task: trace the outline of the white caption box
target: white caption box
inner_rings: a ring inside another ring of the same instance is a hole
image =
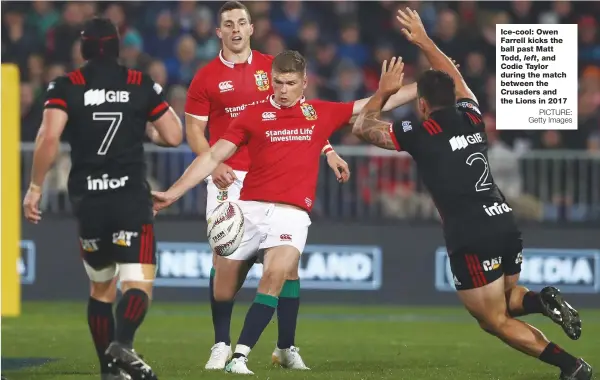
[[[578,108],[577,43],[577,24],[496,24],[496,125],[498,130],[576,130],[578,122],[577,112]]]

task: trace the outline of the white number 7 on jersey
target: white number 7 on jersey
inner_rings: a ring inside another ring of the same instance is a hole
[[[93,120],[98,121],[110,121],[111,123],[105,136],[101,144],[97,153],[99,155],[106,155],[107,152],[114,138],[123,119],[123,115],[122,112],[93,112]]]

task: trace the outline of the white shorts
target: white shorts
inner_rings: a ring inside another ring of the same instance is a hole
[[[306,243],[308,231],[311,221],[308,213],[302,210],[272,203],[248,201],[236,201],[243,213],[245,221],[244,234],[239,248],[232,254],[225,258],[235,260],[247,260],[261,255],[263,250],[273,247],[285,245],[290,245],[296,248],[302,254]]]
[[[244,180],[247,173],[248,172],[233,170],[237,178],[227,189],[221,190],[216,186],[212,180],[212,176],[206,177],[207,189],[206,220],[207,221],[212,213],[221,202],[230,201],[235,201],[239,200],[240,195]]]

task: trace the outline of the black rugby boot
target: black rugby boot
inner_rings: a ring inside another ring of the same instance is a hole
[[[121,344],[117,342],[112,342],[109,346],[105,354],[110,357],[112,361],[111,364],[124,371],[131,376],[131,380],[158,380],[152,369],[133,349]]]
[[[539,294],[544,308],[543,314],[553,320],[557,324],[561,326],[568,337],[573,340],[579,339],[581,335],[581,320],[577,311],[568,303],[563,298],[559,289],[550,286],[542,289]]]
[[[593,375],[592,367],[582,359],[578,359],[576,368],[572,371],[574,372],[568,374],[563,372],[561,374],[559,380],[591,380]]]

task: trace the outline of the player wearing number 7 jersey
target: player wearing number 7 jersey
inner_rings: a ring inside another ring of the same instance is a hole
[[[511,208],[490,174],[487,158],[487,141],[481,114],[475,97],[452,62],[428,37],[417,13],[409,9],[399,12],[398,20],[403,26],[403,34],[421,49],[433,68],[423,74],[417,82],[419,110],[424,120],[419,126],[405,122],[391,124],[378,120],[381,109],[387,98],[401,87],[401,75],[392,62],[390,70],[385,67],[378,91],[364,108],[353,126],[353,134],[381,148],[407,151],[414,158],[424,182],[438,208],[443,220],[445,237],[452,271],[459,298],[484,331],[496,336],[515,349],[562,369],[560,380],[589,380],[592,376],[592,369],[586,362],[571,355],[547,339],[538,329],[514,317],[529,314],[544,314],[559,324],[571,339],[579,339],[581,332],[581,321],[577,312],[563,298],[557,288],[547,287],[536,293],[517,284],[522,262],[522,239]]]
[[[91,283],[91,293],[88,305],[88,322],[100,363],[102,380],[146,379],[151,380],[156,378],[152,370],[132,349],[134,334],[144,319],[151,297],[156,263],[151,194],[146,178],[146,168],[143,144],[147,135],[157,145],[176,146],[181,143],[184,134],[178,117],[165,101],[162,89],[146,75],[118,64],[119,38],[116,27],[107,19],[94,19],[87,22],[82,33],[82,55],[87,61],[84,66],[49,84],[42,123],[36,141],[30,187],[24,201],[25,217],[33,223],[38,223],[41,218],[38,206],[45,177],[55,159],[63,132],[71,148],[70,152],[72,165],[68,183],[69,196],[78,222],[81,251],[84,266]],[[113,306],[117,293],[117,274],[120,280],[122,295],[113,317]]]

